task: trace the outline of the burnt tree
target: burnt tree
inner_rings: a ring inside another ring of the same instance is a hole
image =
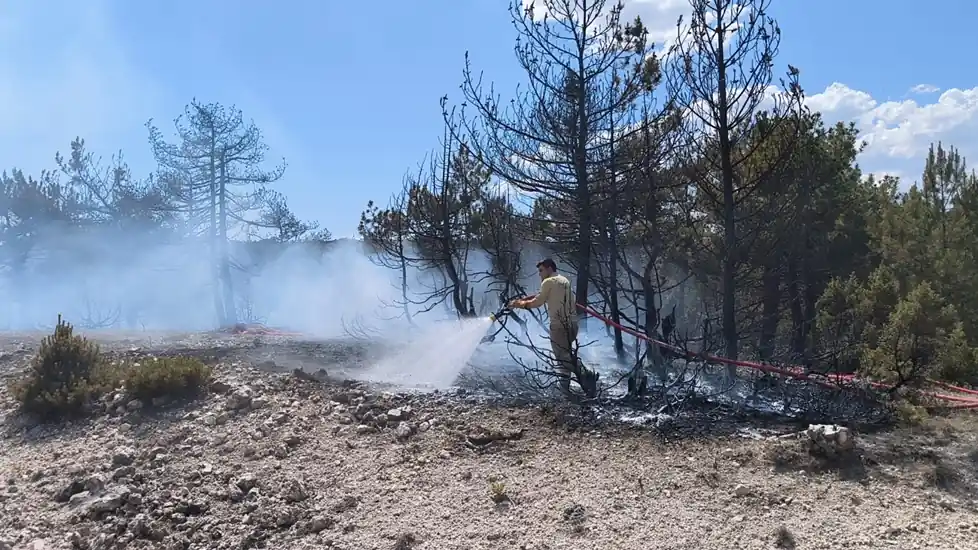
[[[463,116],[462,128],[468,141],[496,176],[536,202],[542,201],[563,215],[546,223],[534,223],[530,226],[547,231],[534,237],[556,252],[576,270],[576,298],[582,305],[588,305],[594,260],[594,249],[604,197],[595,190],[611,175],[608,166],[613,161],[614,147],[609,143],[608,132],[649,88],[650,74],[658,68],[642,21],[622,22],[620,5],[601,0],[547,0],[526,6],[511,4],[512,23],[519,35],[515,49],[516,58],[526,77],[525,88],[518,88],[514,100],[506,102],[474,72],[467,54],[462,91],[465,100],[464,109],[473,116]],[[640,124],[618,128],[616,139],[627,139],[628,134],[640,132]]]
[[[701,224],[705,228],[717,227],[719,235],[716,254],[720,266],[721,310],[725,355],[730,358],[738,357],[737,298],[736,287],[738,266],[744,258],[738,228],[751,213],[745,211],[751,196],[766,176],[762,171],[754,171],[748,176],[738,168],[768,141],[757,135],[755,121],[765,102],[769,102],[767,122],[762,128],[771,134],[784,135],[783,124],[794,124],[795,118],[789,115],[800,105],[801,91],[797,81],[797,70],[791,67],[782,93],[768,94],[773,78],[773,66],[780,40],[780,31],[775,20],[767,14],[770,0],[690,0],[692,14],[686,26],[681,19],[666,74],[666,81],[685,117],[687,165],[699,199],[697,209],[715,220],[715,224]],[[780,152],[782,157],[790,154],[790,145]],[[768,169],[776,169],[777,162],[768,162]],[[703,240],[711,239],[713,235],[704,235]]]

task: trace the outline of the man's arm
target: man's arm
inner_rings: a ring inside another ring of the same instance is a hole
[[[540,292],[535,296],[521,301],[517,306],[526,309],[531,309],[539,307],[545,304],[551,290],[552,282],[549,278],[542,281]]]

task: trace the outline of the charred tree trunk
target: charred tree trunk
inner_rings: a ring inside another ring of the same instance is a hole
[[[644,328],[645,335],[650,339],[655,339],[657,334],[659,323],[658,308],[656,303],[657,291],[655,282],[653,281],[655,264],[655,259],[650,258],[643,269],[643,276],[641,280],[645,311]],[[651,342],[647,340],[647,346],[654,347]]]
[[[722,270],[722,322],[725,345],[725,354],[727,358],[736,360],[738,356],[738,337],[736,319],[736,270],[737,252],[735,178],[732,161],[732,146],[729,133],[727,84],[725,70],[719,70],[718,75],[718,133],[722,183],[724,243]],[[722,22],[718,22],[717,31],[719,42],[717,46],[717,60],[724,60],[724,30]],[[728,374],[732,377],[736,375],[736,368],[728,365]]]
[[[774,355],[780,309],[780,274],[777,266],[772,262],[765,265],[762,276],[762,309],[761,332],[758,345],[761,360],[770,360]]]
[[[810,366],[814,344],[811,338],[815,322],[816,308],[818,297],[818,291],[815,280],[814,266],[809,265],[809,260],[805,259],[803,263],[804,293],[804,320],[796,344],[795,353],[803,365]]]
[[[227,167],[222,158],[220,167],[219,204],[219,243],[220,265],[220,276],[224,307],[225,325],[232,325],[237,323],[237,316],[234,290],[231,272],[228,245],[228,199],[227,192],[228,178]]]
[[[576,297],[578,304],[587,308],[589,302],[589,286],[592,243],[593,216],[587,156],[590,134],[587,99],[588,93],[587,83],[584,77],[586,73],[586,63],[585,41],[578,41],[578,67],[576,116],[577,120],[577,131],[575,153],[575,170],[577,189],[578,210],[580,214],[578,230]],[[582,329],[587,317],[579,312]]]
[[[788,260],[787,272],[788,282],[787,286],[789,303],[789,308],[792,327],[791,348],[793,354],[799,349],[799,343],[805,340],[804,295],[802,289],[799,260],[793,256]]]
[[[209,199],[208,210],[209,220],[208,243],[210,255],[212,272],[213,298],[218,325],[227,326],[227,318],[221,293],[220,258],[218,247],[219,232],[218,225],[218,180],[215,154],[216,144],[216,138],[212,128],[208,169]]]
[[[405,317],[408,323],[412,323],[412,319],[409,306],[408,294],[407,269],[407,261],[405,258],[402,245],[401,251],[401,255],[399,258],[399,265],[401,289],[402,306]]]
[[[610,189],[611,195],[609,199],[610,211],[608,227],[609,261],[610,295],[611,318],[614,323],[614,349],[619,360],[625,360],[625,352],[622,332],[619,326],[621,322],[621,313],[619,308],[618,251],[618,193],[615,169],[615,130],[613,122],[611,129],[611,138],[610,142],[611,152],[611,175]]]
[[[664,360],[658,346],[651,341],[656,338],[659,324],[659,313],[657,305],[657,289],[653,279],[654,275],[655,259],[650,259],[643,270],[643,276],[641,281],[644,300],[644,333],[649,339],[645,342],[646,354],[646,361],[658,375],[661,381],[665,382],[666,374]]]

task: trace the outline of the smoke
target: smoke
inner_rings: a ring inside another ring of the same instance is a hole
[[[215,262],[206,241],[199,240],[162,243],[152,235],[107,238],[106,232],[67,235],[32,247],[15,266],[10,260],[0,274],[0,299],[8,306],[0,309],[0,327],[9,330],[30,330],[52,325],[59,313],[80,327],[186,331],[217,329],[217,315],[214,302]],[[362,317],[377,329],[386,330],[405,324],[398,318],[401,292],[398,273],[373,263],[358,241],[342,240],[329,243],[231,243],[232,275],[238,320],[285,328],[319,338],[344,338],[349,321]],[[439,305],[421,314],[432,303],[420,304],[441,282],[436,272],[413,269],[409,276],[409,301],[420,303],[409,308],[419,324],[455,317]],[[484,284],[475,293],[485,292]]]
[[[366,376],[373,379],[441,387],[448,386],[467,365],[490,373],[519,368],[514,358],[531,365],[541,360],[532,350],[507,344],[507,335],[480,346],[481,337],[493,328],[486,318],[501,306],[501,285],[482,275],[492,270],[488,255],[472,252],[468,258],[469,287],[479,319],[459,324],[449,296],[436,294],[447,282],[441,271],[408,266],[407,282],[409,320],[405,317],[400,272],[370,255],[360,241],[344,240],[323,243],[230,242],[236,319],[297,332],[312,340],[362,338],[383,351]],[[72,231],[46,238],[36,238],[30,248],[15,256],[9,246],[0,246],[7,267],[0,273],[0,329],[25,331],[50,328],[59,314],[85,332],[104,330],[196,332],[218,328],[215,300],[215,261],[206,240],[165,241],[153,231],[126,233],[105,229],[94,231]],[[581,328],[581,359],[591,367],[626,367],[616,363],[612,335],[601,321],[591,320]],[[510,326],[523,343],[549,351],[546,328],[530,319],[525,332],[513,322]],[[666,313],[673,303],[695,306],[695,295],[686,288],[676,286],[657,299]],[[531,294],[540,285],[533,262],[527,263],[521,283]],[[620,301],[621,310],[633,323],[639,312],[626,291]],[[628,275],[621,271],[619,286],[629,289]],[[597,294],[589,300],[598,311],[604,307]],[[625,337],[634,360],[635,337]],[[574,280],[575,274],[563,265],[561,271]]]

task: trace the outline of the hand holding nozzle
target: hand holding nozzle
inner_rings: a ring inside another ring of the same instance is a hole
[[[528,296],[526,297],[510,299],[498,312],[489,315],[490,322],[494,322],[502,319],[503,317],[508,316],[513,317],[520,324],[525,326],[525,322],[517,316],[512,314],[514,309],[525,309],[525,305],[527,301],[532,300],[535,296]]]

